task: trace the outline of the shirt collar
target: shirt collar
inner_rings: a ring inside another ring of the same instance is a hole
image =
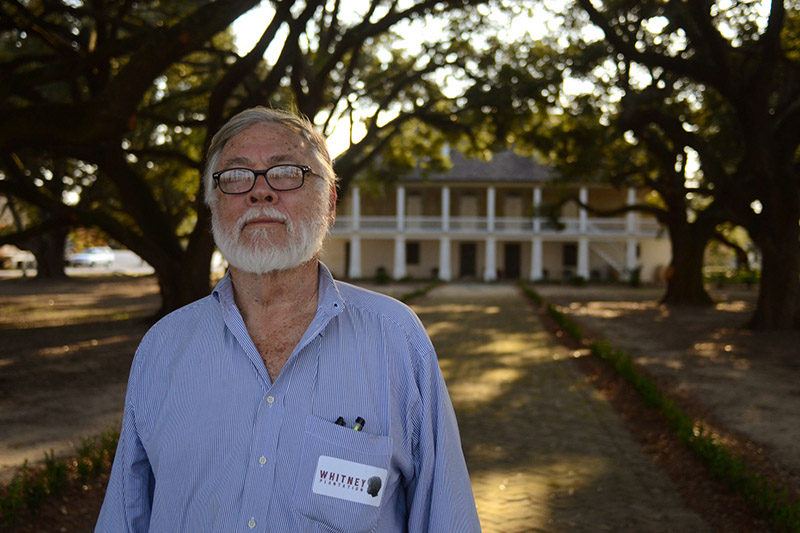
[[[228,270],[223,277],[217,284],[211,293],[217,301],[224,307],[227,307],[234,304],[232,284],[230,277],[230,271]]]
[[[345,302],[332,275],[326,265],[320,261],[319,264],[319,285],[318,312],[321,310],[327,313],[331,318],[337,315],[343,311],[345,306]]]

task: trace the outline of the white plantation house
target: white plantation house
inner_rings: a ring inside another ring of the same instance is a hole
[[[499,279],[564,280],[579,276],[588,280],[608,280],[627,279],[637,268],[642,281],[652,281],[660,278],[671,258],[667,233],[653,218],[634,212],[615,218],[595,218],[572,201],[562,207],[558,225],[548,218],[534,216],[537,207],[556,202],[561,192],[550,180],[549,169],[511,151],[496,154],[489,162],[466,158],[455,152],[451,154],[452,168],[444,173],[414,173],[401,178],[383,194],[368,193],[356,180],[339,203],[335,225],[324,247],[322,258],[337,277],[350,279],[371,278],[381,274],[397,279],[409,278],[472,279],[491,281]],[[631,189],[621,191],[602,184],[588,184],[573,187],[584,204],[607,209],[638,202],[647,191]]]

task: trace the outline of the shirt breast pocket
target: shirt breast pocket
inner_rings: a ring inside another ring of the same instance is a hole
[[[340,426],[310,414],[307,418],[299,458],[299,468],[293,494],[294,507],[298,514],[311,521],[303,531],[363,533],[375,530],[381,508],[390,503],[382,497],[388,492],[389,470],[392,448],[392,437],[375,435]]]

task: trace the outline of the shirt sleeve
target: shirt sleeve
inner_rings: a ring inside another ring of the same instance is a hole
[[[456,418],[435,353],[431,352],[421,369],[419,383],[421,398],[418,414],[415,418],[419,421],[419,435],[415,450],[415,479],[407,486],[408,528],[409,533],[438,532],[469,533],[481,531],[470,480],[462,450]]]
[[[133,373],[128,385],[128,394],[119,441],[105,498],[95,529],[95,533],[118,532],[145,532],[149,530],[150,515],[155,482],[151,466],[137,429],[135,411],[130,398],[135,390]]]

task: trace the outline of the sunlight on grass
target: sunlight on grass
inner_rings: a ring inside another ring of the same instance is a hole
[[[518,335],[511,335],[507,334],[503,336],[498,335],[490,342],[483,345],[482,350],[488,351],[494,354],[514,354],[518,356],[521,353],[529,350],[530,346],[530,337],[522,334]]]
[[[641,302],[637,301],[591,301],[584,303],[573,303],[569,306],[570,314],[581,316],[589,316],[609,319],[622,317],[633,312],[639,312],[647,310],[652,310],[657,308],[656,302],[648,301]]]
[[[95,339],[87,340],[67,345],[55,346],[44,348],[35,352],[36,356],[52,358],[76,353],[80,350],[105,346],[127,342],[131,340],[130,336],[117,335],[101,339]]]
[[[721,302],[715,305],[715,309],[719,311],[734,312],[743,312],[749,309],[750,305],[746,302],[741,300],[735,300],[737,301]]]
[[[440,364],[452,400],[457,409],[467,412],[475,412],[496,401],[500,400],[530,374],[532,366],[550,363],[555,356],[554,347],[546,332],[494,333],[489,329],[479,343],[463,339],[463,334],[457,339],[446,340],[443,344],[451,346],[460,342],[465,348],[454,354],[441,354]],[[429,327],[429,331],[436,331],[442,322],[438,322]],[[434,339],[440,341],[445,340],[433,334]],[[528,396],[535,393],[531,391]]]
[[[597,490],[597,481],[607,474],[609,466],[603,459],[571,455],[548,458],[548,464],[511,470],[497,469],[470,475],[484,533],[504,533],[523,525],[525,531],[550,531],[554,528],[552,510],[554,503],[580,498],[582,493]],[[502,516],[502,523],[494,523],[490,517]],[[499,449],[496,454],[504,454],[505,450]]]
[[[426,330],[431,337],[451,334],[459,331],[460,325],[454,321],[449,321],[441,320],[443,321],[438,321],[426,326]]]
[[[60,283],[54,283],[32,286],[10,284],[8,293],[0,295],[0,307],[7,312],[0,314],[0,327],[6,326],[21,329],[61,326],[101,320],[124,320],[134,316],[148,316],[156,309],[159,301],[156,279],[128,280],[109,278],[88,282],[71,280]]]
[[[685,368],[685,362],[679,359],[669,359],[658,357],[641,356],[636,358],[636,363],[645,366],[651,366],[655,367],[660,366],[675,371],[679,371]]]
[[[453,403],[466,412],[471,412],[482,408],[486,403],[490,403],[506,394],[513,383],[524,376],[524,372],[511,368],[496,368],[488,370],[479,376],[474,376],[468,379],[461,378],[448,384],[448,389]]]

